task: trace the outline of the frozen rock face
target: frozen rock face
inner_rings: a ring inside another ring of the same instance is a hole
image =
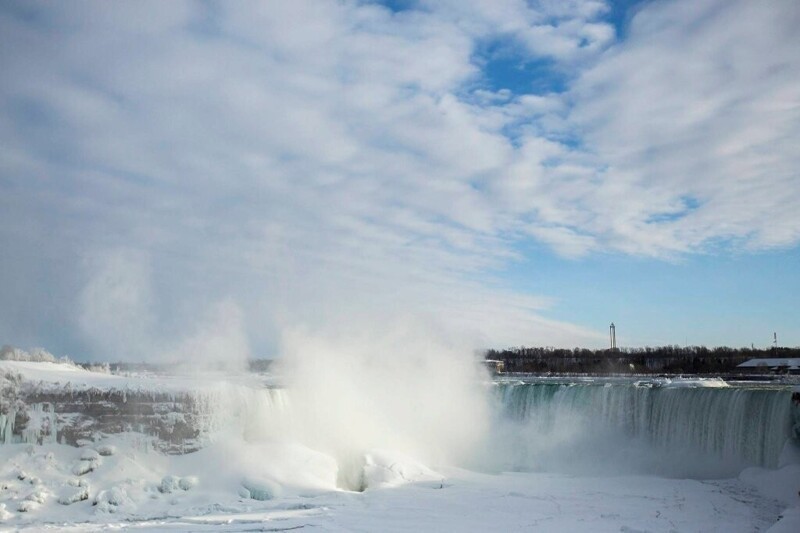
[[[61,444],[80,446],[97,441],[99,436],[123,433],[138,433],[153,437],[151,441],[157,450],[166,454],[182,454],[199,450],[210,433],[231,424],[240,424],[252,409],[270,409],[281,402],[281,391],[254,388],[239,384],[181,382],[169,379],[134,380],[86,371],[76,367],[49,363],[3,363],[0,367],[0,443]],[[98,456],[84,458],[75,466],[77,476],[89,472],[101,457],[115,454],[114,446],[101,446],[94,454]],[[13,372],[15,364],[28,373]]]
[[[13,396],[13,406],[0,416],[4,431],[0,436],[0,442],[21,442],[39,444],[59,442],[64,444],[75,445],[93,441],[96,434],[113,434],[133,431],[155,436],[158,449],[165,453],[185,453],[199,449],[198,441],[203,423],[203,413],[199,412],[196,398],[190,394],[175,394],[94,389],[78,391],[72,391],[67,388],[59,390],[42,390],[35,387],[24,387]],[[100,450],[103,455],[113,455],[113,448]]]

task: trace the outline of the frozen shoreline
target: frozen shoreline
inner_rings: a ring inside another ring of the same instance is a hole
[[[494,472],[424,464],[394,449],[366,449],[349,461],[296,442],[258,433],[245,425],[215,436],[199,451],[183,455],[166,455],[152,451],[152,438],[139,433],[101,434],[77,447],[52,443],[43,445],[15,444],[0,446],[0,529],[87,531],[130,528],[139,531],[203,531],[288,530],[311,526],[333,531],[370,530],[394,531],[429,530],[646,531],[800,531],[797,489],[800,464],[784,464],[780,469],[748,468],[735,478],[710,480],[665,478],[653,475],[592,475],[588,472]],[[173,393],[207,387],[220,377],[114,376],[56,364],[1,361],[0,371],[19,372],[30,385],[61,390],[130,390]],[[234,376],[226,392],[264,385],[262,377]],[[719,388],[723,383],[687,380],[658,382],[657,386]],[[239,417],[264,417],[252,397],[236,397],[242,408],[257,409]]]
[[[416,471],[418,478],[395,479],[360,493],[337,489],[330,479],[310,478],[273,499],[262,501],[241,497],[229,484],[237,475],[215,470],[224,467],[216,450],[179,457],[150,456],[134,449],[120,449],[84,478],[93,496],[66,506],[56,501],[59,473],[70,479],[68,467],[86,451],[54,444],[32,449],[23,444],[0,448],[4,466],[1,472],[6,495],[15,490],[25,502],[23,492],[38,492],[42,500],[25,513],[15,512],[3,525],[25,530],[91,531],[124,528],[140,531],[240,531],[257,529],[282,530],[311,526],[334,531],[368,530],[397,531],[459,530],[464,531],[510,530],[563,531],[754,531],[770,528],[787,503],[759,492],[758,482],[772,486],[777,473],[788,479],[800,473],[798,469],[772,472],[757,468],[743,479],[704,481],[668,479],[650,476],[582,477],[541,473],[510,473],[488,474],[453,468],[440,468],[437,473]],[[164,476],[196,473],[196,484],[187,490],[162,491]],[[19,469],[38,482],[36,486],[17,478]],[[790,514],[775,526],[788,527],[794,516]],[[308,460],[307,451],[296,451],[298,461]],[[17,476],[10,475],[9,467],[17,469]]]

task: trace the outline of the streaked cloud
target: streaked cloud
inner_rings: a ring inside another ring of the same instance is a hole
[[[192,325],[216,316],[241,348],[270,346],[284,324],[323,322],[339,315],[390,320],[393,314],[425,314],[474,333],[477,343],[599,344],[605,335],[546,318],[550,299],[518,293],[502,277],[502,268],[524,255],[520,244],[532,239],[567,257],[583,257],[604,250],[665,258],[720,245],[734,250],[796,245],[800,235],[797,176],[798,107],[798,9],[792,2],[647,2],[635,15],[624,40],[617,40],[602,2],[422,2],[398,13],[372,3],[295,1],[232,4],[162,2],[7,4],[0,12],[0,140],[0,237],[10,251],[45,263],[47,282],[74,301],[53,303],[64,316],[75,303],[82,305],[79,321],[95,354],[119,351],[124,336],[108,339],[90,328],[103,323],[106,303],[92,298],[103,285],[93,258],[120,256],[147,298],[149,335],[168,345],[171,331],[191,337]],[[534,94],[495,89],[503,80],[486,80],[485,44],[494,40],[530,61],[549,60],[569,82],[565,92]],[[30,283],[24,268],[14,266],[2,280],[4,294],[16,294],[10,285]],[[28,316],[4,312],[0,334],[9,337]],[[48,338],[34,330],[26,338]]]

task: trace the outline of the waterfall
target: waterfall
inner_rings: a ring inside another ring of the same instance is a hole
[[[632,442],[645,443],[655,453],[683,460],[689,457],[726,463],[733,468],[754,465],[769,467],[777,466],[781,450],[791,434],[791,389],[770,386],[703,387],[685,386],[679,387],[656,383],[501,383],[496,386],[500,412],[504,418],[529,429],[526,438],[557,442],[559,447],[574,445],[576,440],[584,440],[584,450],[603,446],[602,440],[613,437],[620,447]]]
[[[191,392],[190,396],[197,414],[195,423],[202,436],[211,437],[218,433],[238,434],[247,440],[257,440],[265,438],[265,434],[278,433],[285,422],[285,412],[289,407],[288,395],[284,389],[270,388],[257,388],[238,385],[223,382],[215,386]]]

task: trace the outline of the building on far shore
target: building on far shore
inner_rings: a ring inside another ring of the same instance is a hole
[[[800,374],[800,358],[755,358],[746,361],[738,365],[737,369],[746,370],[753,370],[768,371],[774,373],[779,373]]]
[[[491,359],[487,359],[483,361],[483,362],[490,371],[496,373],[503,373],[505,369],[505,362],[502,360]]]

